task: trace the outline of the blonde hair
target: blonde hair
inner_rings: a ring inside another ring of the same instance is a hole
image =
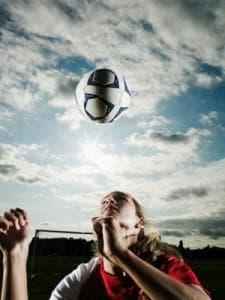
[[[141,228],[138,236],[138,240],[135,245],[131,246],[130,250],[134,252],[138,256],[149,263],[153,263],[157,261],[160,256],[165,255],[171,255],[178,259],[182,257],[177,248],[177,247],[161,241],[160,235],[150,229],[147,234],[145,229]],[[113,191],[107,195],[111,195],[116,198],[130,198],[133,202],[135,206],[137,216],[143,219],[145,224],[147,224],[144,216],[143,209],[139,202],[131,195],[127,193],[119,191]]]

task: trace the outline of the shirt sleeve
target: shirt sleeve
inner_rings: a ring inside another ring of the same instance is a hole
[[[178,259],[172,256],[168,256],[161,266],[161,270],[168,274],[170,276],[188,285],[195,285],[199,286],[210,298],[210,293],[207,289],[202,286],[198,279],[196,275],[189,265],[182,260],[184,259]]]
[[[174,257],[168,257],[164,262],[161,267],[162,271],[163,271],[172,277],[186,284],[191,285],[189,284],[194,284],[202,287],[197,277],[189,265],[185,263],[182,259],[177,259]]]
[[[78,300],[79,293],[81,287],[90,275],[90,274],[93,270],[98,262],[98,258],[94,258],[89,261],[89,262],[85,264],[81,264],[73,271],[69,274],[67,275],[60,281],[51,294],[49,300]]]

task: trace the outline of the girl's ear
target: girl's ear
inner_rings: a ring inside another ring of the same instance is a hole
[[[135,226],[135,228],[144,228],[145,223],[143,218],[140,218],[139,221]]]

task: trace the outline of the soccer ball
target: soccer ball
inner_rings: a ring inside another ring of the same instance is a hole
[[[78,106],[81,112],[90,120],[100,123],[108,123],[112,122],[116,119],[128,108],[130,100],[130,93],[127,86],[126,82],[123,76],[116,72],[110,69],[103,68],[101,69],[97,69],[91,72],[84,75],[81,79],[77,86],[75,91],[76,99]]]

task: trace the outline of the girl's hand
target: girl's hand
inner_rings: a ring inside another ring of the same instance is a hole
[[[28,247],[31,240],[31,236],[30,231],[27,215],[25,211],[19,208],[14,209],[10,209],[10,211],[4,213],[2,217],[0,214],[0,248],[3,253],[11,254],[19,252],[22,250],[28,250]]]
[[[120,223],[118,220],[111,216],[106,217],[96,217],[92,219],[94,231],[95,231],[97,235],[99,252],[111,261],[113,256],[116,256],[126,251],[131,244],[136,241],[138,232],[137,228],[131,228],[124,223]]]

